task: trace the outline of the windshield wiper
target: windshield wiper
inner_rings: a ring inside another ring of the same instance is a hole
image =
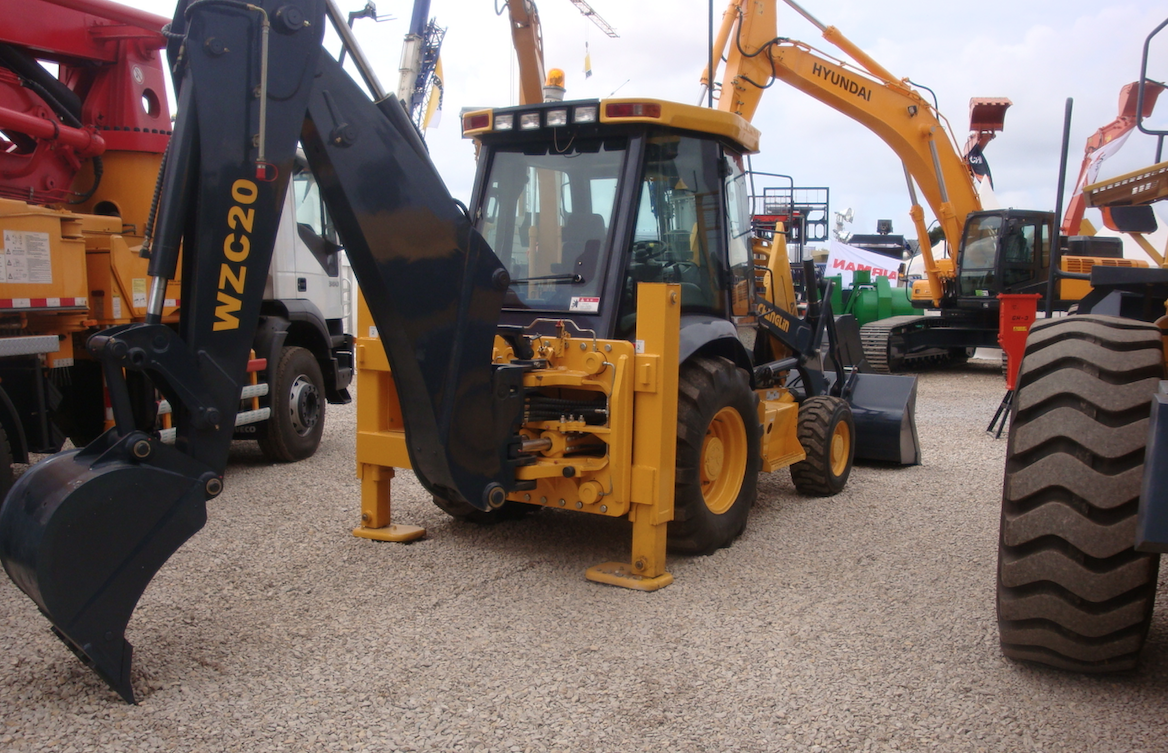
[[[577,284],[584,283],[585,279],[580,274],[555,274],[525,278],[512,279],[510,284],[534,282],[547,282],[557,284]]]

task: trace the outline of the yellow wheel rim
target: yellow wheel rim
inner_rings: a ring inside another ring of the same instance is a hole
[[[844,421],[839,421],[833,431],[830,446],[830,465],[833,476],[839,477],[847,470],[851,444],[851,433],[849,425]]]
[[[740,492],[747,464],[747,441],[745,425],[739,413],[731,407],[725,407],[716,414],[707,429],[703,442],[700,465],[701,488],[706,505],[714,514],[722,514],[731,508]]]

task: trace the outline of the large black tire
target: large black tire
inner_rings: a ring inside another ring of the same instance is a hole
[[[4,428],[0,425],[0,503],[3,502],[14,482],[14,474],[12,465],[13,459],[11,452],[11,448]]]
[[[506,521],[519,519],[539,508],[534,505],[509,500],[504,502],[502,506],[496,509],[488,511],[479,510],[468,503],[450,500],[434,495],[432,499],[435,505],[452,517],[461,520],[480,525],[490,525]]]
[[[293,346],[284,348],[274,370],[269,369],[271,417],[260,428],[257,439],[264,455],[274,462],[293,462],[313,456],[319,446],[324,426],[326,403],[323,380],[319,365],[311,352],[301,347]]]
[[[806,454],[806,459],[790,467],[792,482],[800,493],[812,496],[832,496],[839,493],[846,485],[854,462],[855,439],[854,419],[849,404],[841,398],[820,396],[805,399],[799,408],[797,436]]]
[[[1007,657],[1083,672],[1108,672],[1133,669],[1146,637],[1154,604],[1159,556],[1133,550],[1151,398],[1164,374],[1160,332],[1154,326],[1131,320],[1083,315],[1036,323],[1030,332],[1018,380],[1007,449],[999,543],[997,609],[1002,650]]]
[[[704,555],[730,545],[743,530],[757,494],[757,479],[761,464],[761,429],[757,413],[758,398],[750,386],[747,373],[725,358],[707,358],[698,356],[686,361],[680,372],[675,486],[674,519],[668,524],[668,549],[677,554]]]

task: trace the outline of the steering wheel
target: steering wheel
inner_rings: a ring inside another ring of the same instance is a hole
[[[667,250],[665,244],[657,240],[642,240],[634,243],[632,247],[633,259],[634,261],[643,263],[651,260],[659,259],[664,256]]]

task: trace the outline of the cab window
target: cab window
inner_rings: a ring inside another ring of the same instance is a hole
[[[618,327],[621,337],[630,334],[635,320],[636,288],[640,282],[678,283],[681,287],[682,311],[724,315],[724,235],[719,146],[715,142],[661,132],[647,139],[642,181],[638,193],[633,241],[625,276]]]
[[[750,195],[745,173],[742,168],[742,157],[728,151],[724,157],[726,178],[726,201],[728,260],[731,283],[731,307],[733,316],[746,316],[751,312],[750,287],[753,277],[752,229]]]
[[[616,188],[626,148],[625,139],[604,141],[577,141],[567,148],[501,149],[494,154],[483,202],[486,211],[478,221],[478,228],[507,269],[512,279],[504,304],[508,308],[586,313],[599,312],[609,233],[612,225]]]

